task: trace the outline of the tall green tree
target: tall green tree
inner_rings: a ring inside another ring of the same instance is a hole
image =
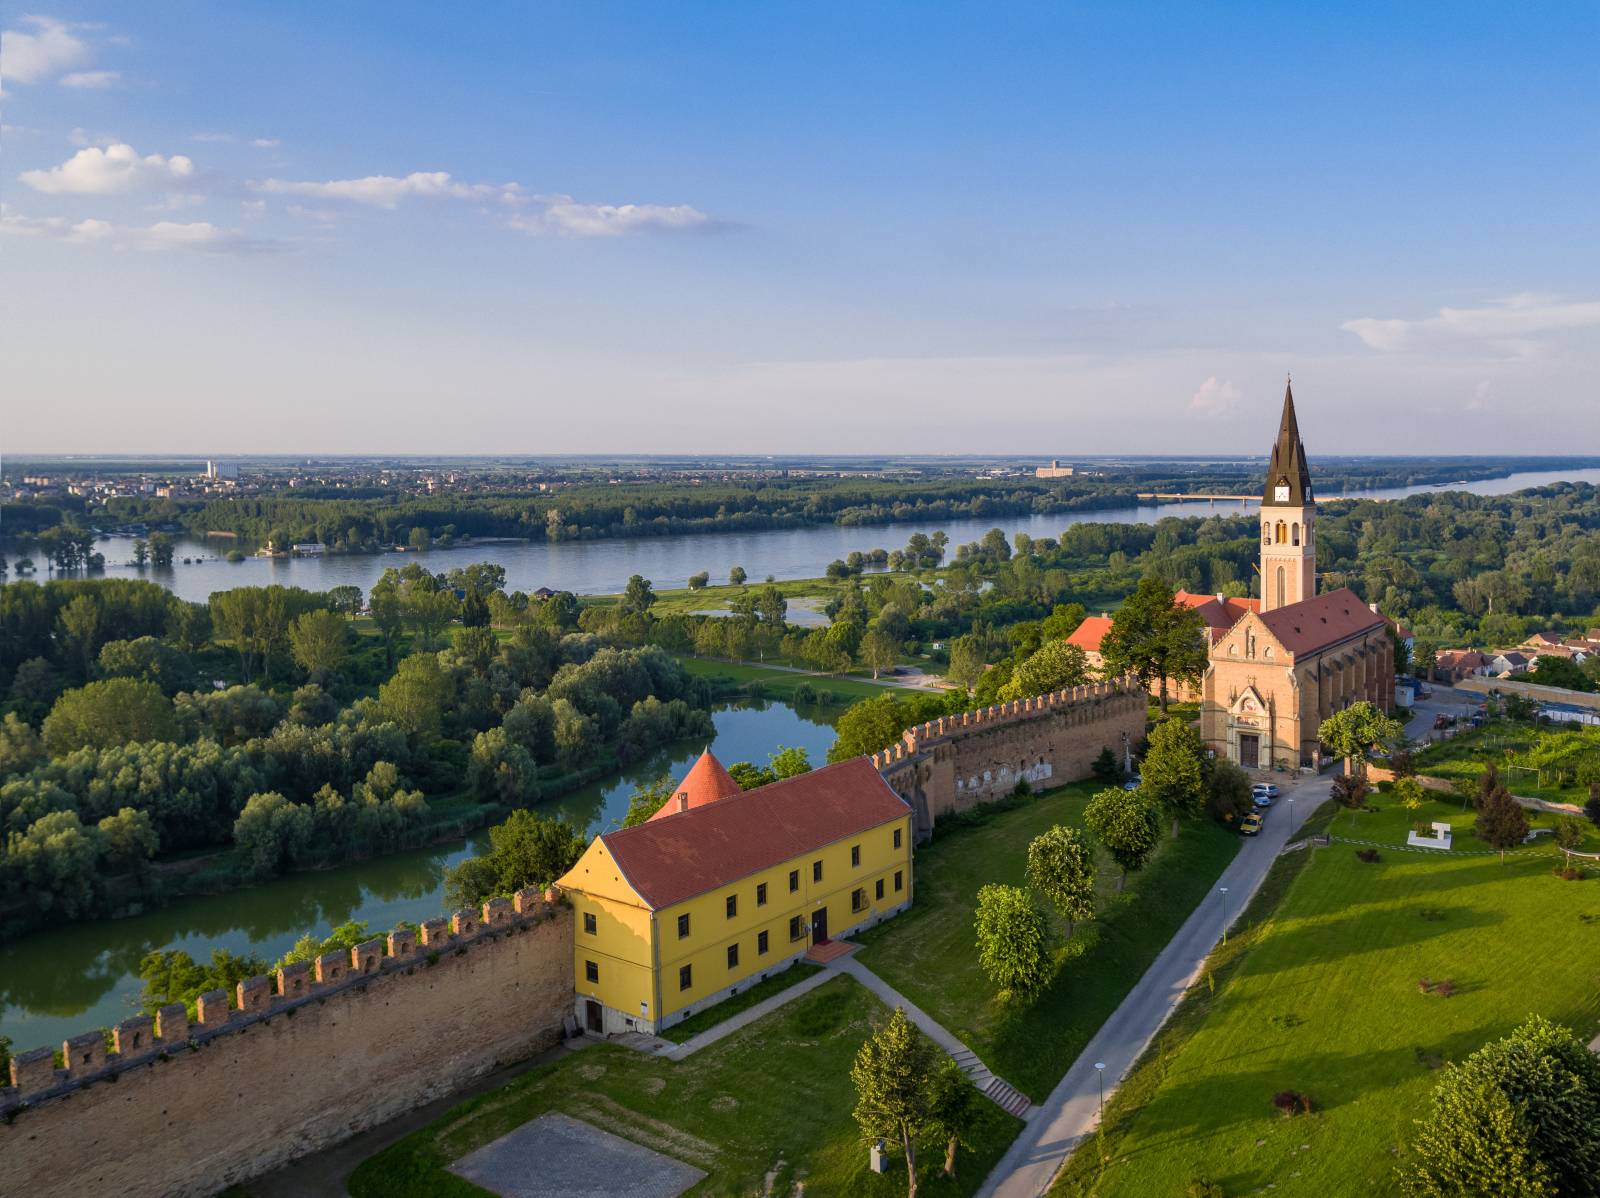
[[[526,887],[546,887],[553,883],[577,862],[587,844],[581,834],[563,821],[524,810],[516,810],[503,823],[491,829],[489,852],[466,860],[445,875],[445,900],[450,907],[477,907],[487,898],[497,894],[509,894]]]
[[[1502,864],[1506,850],[1520,846],[1528,834],[1529,826],[1526,813],[1510,794],[1503,785],[1496,785],[1480,806],[1474,826],[1474,834],[1500,853]]]
[[[1173,836],[1178,835],[1180,819],[1198,815],[1205,804],[1204,747],[1191,724],[1181,719],[1168,719],[1158,723],[1149,736],[1148,748],[1140,764],[1141,788],[1165,810],[1170,817]]]
[[[42,726],[43,745],[54,758],[84,747],[99,748],[148,741],[171,741],[177,739],[177,726],[172,704],[155,683],[130,678],[115,678],[92,683],[63,694],[55,703]]]
[[[1068,924],[1068,937],[1072,935],[1075,923],[1093,918],[1095,910],[1095,869],[1093,851],[1076,830],[1057,824],[1037,837],[1028,845],[1026,874],[1030,885],[1046,898]]]
[[[866,1139],[899,1140],[907,1168],[908,1198],[915,1198],[918,1191],[916,1151],[918,1137],[928,1123],[931,1085],[941,1053],[906,1016],[903,1008],[897,1008],[885,1026],[862,1043],[850,1073],[857,1090],[857,1102],[853,1114]]]
[[[1168,703],[1168,682],[1177,681],[1197,686],[1208,662],[1204,620],[1196,610],[1177,604],[1172,588],[1159,577],[1150,576],[1141,579],[1136,590],[1117,611],[1100,645],[1107,678],[1132,674],[1145,689],[1155,682],[1161,711],[1165,714]]]
[[[1484,1195],[1510,1195],[1516,1198],[1593,1198],[1600,1193],[1600,1059],[1567,1029],[1535,1015],[1506,1038],[1487,1043],[1458,1065],[1450,1064],[1433,1090],[1431,1114],[1422,1121],[1411,1153],[1414,1163],[1402,1176],[1406,1191],[1418,1198],[1477,1198]]]
[[[1029,1001],[1048,985],[1051,974],[1050,936],[1049,926],[1043,915],[1033,904],[1025,889],[991,882],[978,891],[974,924],[980,965],[1003,997]]]
[[[985,1100],[962,1068],[952,1059],[946,1058],[934,1073],[930,1083],[927,1122],[928,1130],[946,1141],[945,1161],[942,1172],[945,1177],[954,1177],[957,1151],[959,1147],[971,1147],[971,1133],[982,1111]]]
[[[1115,788],[1100,791],[1086,805],[1084,816],[1086,827],[1107,850],[1122,871],[1119,889],[1124,885],[1128,874],[1143,868],[1159,841],[1160,827],[1160,807],[1141,790],[1131,791]]]
[[[1387,716],[1370,702],[1363,699],[1323,720],[1318,730],[1319,740],[1345,761],[1346,774],[1352,773],[1359,762],[1359,772],[1366,774],[1366,753],[1371,747],[1399,740],[1404,730],[1400,722]]]
[[[348,655],[349,626],[345,617],[336,611],[324,609],[304,613],[296,618],[289,630],[290,649],[294,660],[307,674],[310,681],[323,685],[342,667]]]
[[[1000,691],[1000,698],[1006,701],[1032,697],[1083,685],[1089,681],[1090,673],[1086,655],[1082,649],[1063,640],[1048,641],[1016,666],[1010,680]]]
[[[742,586],[748,577],[743,567],[736,565],[730,569],[729,576],[729,585]]]

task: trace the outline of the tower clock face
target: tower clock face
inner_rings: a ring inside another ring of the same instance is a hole
[[[1274,497],[1276,502],[1288,502],[1289,498],[1289,486],[1280,482],[1274,489]]]

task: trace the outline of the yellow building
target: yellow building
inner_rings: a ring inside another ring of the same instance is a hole
[[[576,1016],[580,1026],[595,1034],[666,1028],[790,965],[831,938],[878,922],[908,907],[911,899],[911,811],[863,757],[744,792],[708,750],[691,769],[665,807],[644,824],[599,835],[558,884],[574,906]]]

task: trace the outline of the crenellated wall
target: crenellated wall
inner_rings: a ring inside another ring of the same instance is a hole
[[[120,1023],[107,1034],[93,1030],[64,1042],[65,1069],[55,1067],[51,1047],[13,1056],[10,1087],[0,1088],[0,1193],[52,1198],[86,1195],[206,1195],[350,1136],[454,1090],[498,1065],[527,1057],[559,1041],[574,989],[571,911],[529,890],[423,924],[417,937],[405,930],[278,971],[275,980],[260,976],[238,983],[232,1007],[224,990],[203,994],[192,1024],[180,1003]]]
[[[1145,691],[1112,683],[1100,683],[992,706],[935,720],[906,730],[901,741],[871,758],[888,784],[914,808],[919,838],[930,834],[939,817],[1012,793],[1021,778],[1036,790],[1085,777],[1102,750],[1109,748],[1120,764],[1145,733],[1147,706]]]

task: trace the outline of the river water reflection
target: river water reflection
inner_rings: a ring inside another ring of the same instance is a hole
[[[348,920],[366,920],[375,933],[442,914],[444,872],[476,849],[467,841],[458,841],[324,871],[298,874],[236,892],[188,899],[133,917],[68,924],[33,934],[0,948],[0,1035],[9,1036],[18,1051],[60,1042],[64,1038],[135,1014],[140,984],[135,970],[144,954],[159,949],[183,949],[201,961],[215,948],[254,953],[272,962],[305,933],[324,930]],[[725,764],[744,759],[762,763],[781,745],[804,747],[815,764],[821,764],[835,736],[826,713],[773,702],[729,707],[714,713],[716,751]],[[608,780],[539,806],[541,812],[558,814],[592,833],[619,823],[638,784],[666,772],[679,778],[702,749],[700,745],[678,744]]]

